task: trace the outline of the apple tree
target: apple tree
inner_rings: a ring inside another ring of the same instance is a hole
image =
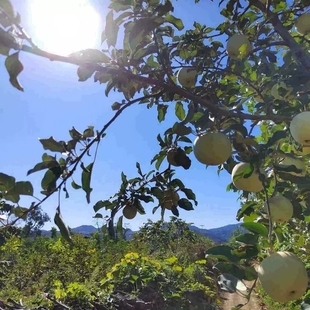
[[[175,122],[168,124],[166,130],[157,136],[158,149],[150,160],[155,169],[147,172],[137,163],[137,175],[129,178],[123,172],[118,192],[93,204],[95,217],[100,218],[104,209],[111,212],[107,225],[111,237],[115,236],[115,229],[122,229],[123,216],[129,220],[144,213],[149,202],[157,204],[151,211],[179,215],[179,208],[190,211],[198,204],[193,189],[187,188],[185,183],[177,177],[178,171],[191,169],[191,161],[198,161],[202,166],[217,166],[219,174],[231,174],[231,182],[226,189],[239,193],[241,204],[236,216],[247,232],[235,237],[233,245],[219,245],[206,251],[206,257],[217,260],[214,269],[222,286],[233,285],[232,279],[259,281],[266,293],[277,302],[291,302],[307,296],[308,277],[307,270],[310,236],[309,232],[310,212],[310,179],[308,166],[310,150],[310,115],[309,96],[310,58],[309,49],[310,15],[307,11],[310,4],[307,0],[286,1],[276,0],[221,0],[218,4],[223,20],[216,28],[195,22],[190,29],[185,29],[182,20],[174,15],[173,3],[169,0],[111,0],[102,37],[102,50],[90,49],[78,51],[66,57],[49,53],[34,44],[22,27],[22,20],[8,0],[0,3],[0,49],[11,85],[20,91],[24,91],[19,79],[24,67],[19,58],[19,53],[28,53],[77,66],[77,80],[81,82],[91,79],[103,85],[107,98],[111,92],[118,92],[124,99],[110,104],[116,115],[99,130],[91,126],[83,130],[71,127],[67,141],[56,141],[52,136],[39,140],[44,150],[41,161],[28,170],[28,175],[44,171],[40,188],[41,199],[27,207],[19,204],[21,195],[33,196],[35,190],[29,181],[19,181],[4,172],[0,173],[1,211],[11,205],[11,218],[3,226],[14,224],[28,213],[42,206],[48,198],[61,190],[67,197],[72,188],[85,191],[87,204],[91,202],[91,179],[97,146],[105,142],[104,138],[119,115],[135,104],[144,104],[146,108],[156,109],[158,121],[163,123],[168,109],[175,110]],[[56,208],[54,221],[67,241],[72,242],[70,233],[62,218],[60,205]],[[93,162],[87,164],[84,157],[92,154]],[[123,214],[115,226],[114,219],[119,212]],[[80,183],[72,181],[72,175],[79,175]],[[257,262],[255,269],[252,264],[253,260]]]

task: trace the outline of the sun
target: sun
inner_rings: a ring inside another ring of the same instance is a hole
[[[48,52],[66,56],[77,51],[90,48],[96,48],[100,44],[101,26],[101,20],[100,16],[87,0],[32,0],[29,8],[29,12],[31,24],[31,37],[38,47]]]

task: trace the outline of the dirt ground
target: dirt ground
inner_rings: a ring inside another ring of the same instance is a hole
[[[221,295],[223,302],[221,310],[230,310],[239,305],[240,304],[245,304],[248,300],[241,295],[237,293],[233,293],[223,292]],[[253,291],[251,295],[251,297],[250,301],[246,305],[239,309],[244,310],[268,310],[265,306],[257,297],[254,291]],[[251,288],[252,282],[248,282],[245,281],[245,285],[246,285]]]

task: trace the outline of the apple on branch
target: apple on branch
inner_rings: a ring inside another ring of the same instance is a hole
[[[211,133],[207,133],[198,136],[195,140],[193,144],[193,151],[194,155],[198,161],[204,164],[209,165],[216,165],[223,164],[231,156],[232,152],[232,148],[231,143],[228,137],[224,133],[218,132],[213,132]]]
[[[193,68],[189,68],[183,67],[178,71],[177,78],[179,84],[186,88],[191,88],[195,86],[198,74],[196,70]]]
[[[299,34],[304,35],[308,34],[310,31],[310,13],[306,13],[301,15],[296,19],[295,24],[296,29]]]
[[[285,251],[281,251],[272,254],[263,260],[259,266],[257,271],[258,273],[258,278],[264,291],[274,300],[278,302],[285,303],[301,298],[306,291],[308,286],[308,275],[304,263],[293,253]]]
[[[241,59],[247,56],[248,54],[252,49],[252,45],[246,36],[242,34],[235,34],[229,38],[227,42],[226,50],[228,55],[233,59]]]

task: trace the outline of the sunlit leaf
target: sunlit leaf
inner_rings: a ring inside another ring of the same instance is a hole
[[[117,41],[117,37],[119,29],[119,26],[115,23],[112,9],[107,15],[106,18],[105,31],[104,31],[107,42],[109,47],[111,46],[115,46]]]
[[[175,106],[175,114],[178,118],[181,121],[185,119],[186,113],[183,106],[182,102],[178,101]]]
[[[48,169],[59,166],[59,164],[54,157],[49,155],[45,153],[44,153],[42,157],[42,162],[35,165],[34,168],[30,169],[27,173],[27,175],[46,169]]]
[[[184,25],[181,19],[174,17],[173,15],[167,14],[165,17],[166,21],[174,25],[178,30],[182,30],[184,27]]]
[[[43,146],[43,147],[45,150],[49,150],[53,152],[59,152],[61,153],[65,151],[64,144],[64,142],[57,141],[51,136],[50,138],[46,139],[40,139],[39,137],[39,140]]]

